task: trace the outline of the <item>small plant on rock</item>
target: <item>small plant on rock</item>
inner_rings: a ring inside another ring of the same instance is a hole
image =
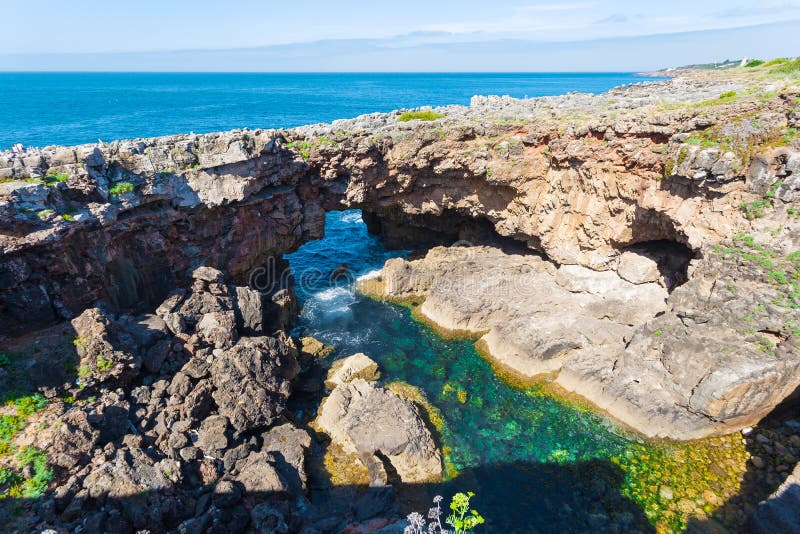
[[[123,194],[130,193],[134,191],[134,186],[129,182],[121,182],[116,184],[109,189],[109,194],[113,196],[118,196]]]
[[[404,534],[454,534],[466,534],[470,532],[477,526],[484,523],[484,519],[476,510],[470,509],[469,502],[475,493],[470,492],[466,493],[457,493],[450,502],[451,515],[446,518],[446,523],[454,527],[455,531],[450,531],[444,528],[441,521],[443,513],[441,507],[442,497],[437,495],[433,500],[435,506],[429,509],[428,516],[431,522],[426,524],[425,518],[417,512],[413,512],[406,517],[409,523],[404,530]]]
[[[104,373],[109,371],[114,367],[114,362],[101,356],[97,358],[96,368],[99,372]]]
[[[446,522],[455,528],[455,534],[464,534],[471,531],[477,526],[484,523],[484,518],[475,510],[470,508],[470,499],[475,495],[472,491],[467,493],[458,493],[454,496],[450,506],[453,513],[447,518]]]
[[[397,119],[398,122],[409,122],[414,120],[425,121],[431,121],[439,119],[444,117],[444,115],[440,113],[437,113],[431,110],[427,110],[425,111],[410,111],[402,113]]]

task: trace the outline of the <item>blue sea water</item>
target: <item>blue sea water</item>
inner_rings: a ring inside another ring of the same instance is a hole
[[[193,132],[202,133],[238,128],[283,128],[353,117],[361,114],[427,105],[468,104],[471,96],[492,94],[519,97],[557,95],[572,91],[599,93],[619,85],[643,80],[629,73],[444,74],[418,74],[170,73],[0,73],[0,150],[19,142],[27,146],[65,145]]]

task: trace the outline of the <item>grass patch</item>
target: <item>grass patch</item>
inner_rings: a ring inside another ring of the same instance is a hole
[[[0,499],[11,497],[33,499],[41,497],[45,492],[53,476],[53,471],[48,466],[48,459],[45,453],[37,448],[25,447],[15,455],[14,462],[19,471],[6,467],[0,468]],[[26,466],[31,466],[33,474],[30,478],[26,478],[22,475],[22,471]]]
[[[102,373],[108,372],[112,369],[114,365],[114,361],[101,357],[97,358],[96,366],[97,370]]]
[[[397,119],[398,122],[408,122],[416,120],[423,121],[431,121],[439,119],[444,118],[445,115],[435,112],[431,110],[427,110],[423,111],[408,111],[401,114]]]
[[[725,259],[732,259],[744,265],[750,265],[761,271],[766,282],[778,290],[778,295],[771,303],[777,306],[795,310],[800,309],[800,251],[793,252],[783,257],[776,251],[757,243],[753,237],[740,232],[729,245],[721,245],[715,248],[715,252]],[[759,307],[757,312],[766,312],[766,307]]]
[[[109,195],[114,196],[118,196],[124,194],[130,193],[134,191],[134,186],[129,182],[121,182],[116,184],[109,189]]]
[[[790,60],[784,60],[780,63],[776,64],[773,72],[780,74],[796,74],[800,73],[800,57]]]

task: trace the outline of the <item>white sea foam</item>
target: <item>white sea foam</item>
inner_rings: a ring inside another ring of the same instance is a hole
[[[377,269],[370,271],[362,275],[357,278],[358,281],[368,280],[378,278],[381,274],[382,270],[380,269]]]
[[[342,222],[351,223],[363,223],[362,215],[359,211],[354,213],[349,213],[342,216],[341,219]]]
[[[354,297],[353,291],[351,288],[343,286],[336,287],[333,287],[322,291],[312,296],[312,299],[321,302],[327,302],[339,300],[346,298],[350,299]]]

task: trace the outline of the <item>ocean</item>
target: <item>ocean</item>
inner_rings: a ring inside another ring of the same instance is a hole
[[[402,74],[188,73],[0,73],[0,150],[19,142],[26,146],[67,145],[194,132],[203,133],[240,128],[284,128],[354,117],[362,114],[428,105],[467,104],[473,95],[509,95],[517,98],[556,95],[572,91],[599,93],[620,85],[644,80],[630,73],[429,74]]]

